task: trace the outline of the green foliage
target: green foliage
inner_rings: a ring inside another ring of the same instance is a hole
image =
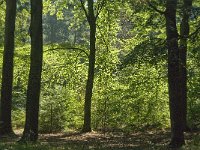
[[[189,124],[195,129],[199,127],[200,125],[200,120],[198,116],[199,116],[200,112],[200,100],[199,102],[200,96],[200,83],[199,85],[200,79],[200,72],[198,68],[195,66],[200,66],[199,61],[196,60],[200,58],[200,53],[194,49],[199,49],[199,46],[198,46],[195,48],[191,50],[193,51],[189,53],[189,57],[190,59],[188,61],[188,116]],[[196,46],[194,44],[193,47],[195,47]]]
[[[128,130],[139,129],[145,127],[165,127],[169,126],[168,94],[167,79],[167,53],[165,44],[165,26],[164,17],[156,12],[142,1],[117,0],[115,1],[107,1],[99,14],[97,22],[97,26],[96,47],[97,47],[95,73],[95,81],[92,100],[92,125],[94,129],[101,129],[105,130],[114,129],[121,129]],[[74,1],[54,0],[46,0],[44,3],[44,20],[43,24],[44,30],[44,56],[42,80],[40,110],[40,119],[39,126],[41,132],[57,132],[70,129],[77,130],[81,129],[83,122],[83,112],[88,63],[89,35],[89,26],[83,11],[79,0]],[[26,0],[18,2],[16,26],[16,40],[15,61],[13,91],[13,127],[20,128],[24,126],[26,92],[28,76],[28,71],[30,59],[30,50],[29,25],[30,21],[29,4]],[[200,80],[199,60],[200,56],[199,49],[199,31],[190,38],[188,61],[188,116],[190,125],[198,127],[199,123],[200,108],[199,95],[200,88],[199,84]],[[2,54],[5,8],[5,2],[0,7],[0,47],[0,62],[2,65]],[[192,11],[193,17],[191,17],[191,32],[195,32],[199,24],[199,4],[197,0]],[[166,1],[154,1],[150,1],[162,11]],[[101,1],[94,1],[96,9]]]
[[[13,128],[15,129],[19,129],[24,127],[25,123],[25,113],[24,109],[19,110],[21,109],[17,109],[13,111],[12,112],[12,118]]]
[[[83,106],[83,96],[85,83],[83,82],[86,77],[86,68],[84,65],[84,54],[81,54],[79,50],[67,49],[70,46],[62,44],[60,50],[56,50],[56,48],[51,47],[46,47],[44,55],[44,60],[42,82],[41,98],[40,125],[40,130],[44,132],[54,132],[63,130],[67,128],[75,129],[80,128],[82,124]]]
[[[0,16],[1,14],[0,23],[0,47],[3,46],[3,42],[4,32],[3,34],[4,29],[5,17],[5,2],[2,2],[0,5]]]

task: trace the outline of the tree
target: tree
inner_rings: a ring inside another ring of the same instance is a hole
[[[183,103],[183,117],[184,131],[186,131],[190,130],[188,126],[187,125],[187,40],[189,36],[189,29],[190,31],[189,22],[189,18],[191,10],[192,4],[192,0],[184,0],[183,9],[183,14],[181,23],[180,28],[180,44],[179,48],[180,66],[180,81],[181,87],[180,85],[181,100]]]
[[[170,113],[171,129],[172,135],[171,140],[170,147],[181,147],[184,143],[184,138],[183,127],[184,129],[183,120],[183,105],[180,93],[181,92],[180,87],[181,86],[180,81],[179,70],[180,72],[179,65],[179,61],[180,57],[179,56],[178,35],[176,20],[177,2],[177,0],[167,0],[166,5],[165,17],[166,19],[166,32],[167,38],[168,58],[168,81],[169,99]]]
[[[184,143],[184,134],[183,132],[188,130],[187,121],[187,68],[186,64],[187,60],[186,55],[187,57],[187,39],[189,36],[189,17],[191,9],[192,4],[192,0],[183,0],[183,7],[182,18],[180,26],[180,36],[179,36],[177,28],[177,23],[176,21],[177,17],[176,13],[177,9],[177,1],[168,0],[166,4],[166,12],[159,11],[156,7],[149,3],[152,8],[158,12],[165,15],[166,23],[167,46],[168,50],[168,84],[170,108],[170,113],[171,127],[172,137],[170,147],[181,147]],[[179,38],[180,37],[180,45],[178,42]]]
[[[94,79],[95,60],[96,46],[96,21],[99,14],[105,2],[106,1],[102,0],[100,4],[97,6],[99,6],[97,9],[96,16],[95,14],[94,1],[92,0],[87,0],[88,5],[88,9],[87,11],[83,1],[84,0],[80,0],[82,8],[84,11],[88,21],[90,28],[90,48],[89,61],[88,76],[86,86],[85,98],[84,113],[84,123],[82,131],[85,132],[90,132],[91,130],[91,103],[93,87]]]
[[[30,55],[31,62],[29,74],[28,86],[27,93],[26,112],[26,116],[25,127],[21,141],[36,141],[38,138],[38,126],[39,106],[39,99],[40,95],[41,79],[42,66],[43,52],[43,47],[42,26],[42,0],[31,0],[31,23],[30,27],[31,45],[31,57]]]
[[[0,122],[1,120],[0,133],[1,135],[6,134],[13,133],[12,129],[11,118],[11,114],[12,94],[13,74],[13,67],[14,47],[14,33],[15,29],[16,9],[16,0],[6,0],[6,9],[5,28],[4,47],[3,65],[2,74],[2,78],[1,97],[1,103]]]

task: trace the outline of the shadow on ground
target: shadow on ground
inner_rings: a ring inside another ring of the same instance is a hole
[[[4,149],[10,150],[14,149],[18,150],[22,149],[45,150],[57,150],[55,149],[62,150],[64,149],[69,150],[89,150],[93,149],[100,150],[150,150],[157,149],[163,150],[167,149],[167,145],[170,139],[170,132],[167,130],[150,130],[152,131],[135,132],[131,133],[117,132],[111,132],[103,133],[99,132],[83,133],[71,132],[67,133],[45,134],[41,134],[39,138],[39,143],[32,145],[32,149],[26,145],[22,147],[14,143],[20,138],[18,137],[2,137],[0,140],[0,150],[4,145]],[[193,133],[185,133],[186,141],[187,145],[194,143],[194,139],[200,139],[199,132]],[[187,146],[183,149],[192,149],[191,146]],[[198,146],[193,149],[196,150]],[[10,147],[7,146],[10,145]]]

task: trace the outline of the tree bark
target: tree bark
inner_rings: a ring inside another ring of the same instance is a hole
[[[90,132],[91,130],[91,104],[92,94],[94,79],[95,60],[96,46],[96,18],[94,14],[93,0],[88,0],[88,14],[86,14],[90,28],[90,51],[89,60],[88,77],[86,87],[85,97],[84,114],[84,123],[83,127],[82,132]]]
[[[189,35],[189,18],[191,10],[192,4],[192,0],[184,0],[183,9],[183,14],[180,29],[180,38],[181,36],[180,43],[179,51],[180,61],[180,74],[181,94],[181,100],[183,104],[183,117],[184,131],[188,131],[190,130],[187,124],[187,39]]]
[[[6,0],[6,9],[5,28],[4,48],[3,61],[2,78],[1,97],[1,101],[0,120],[0,135],[3,135],[13,133],[11,119],[11,113],[12,97],[12,93],[13,75],[13,71],[14,65],[13,67],[14,47],[14,33],[15,29],[16,9],[16,0]]]
[[[171,140],[170,147],[180,147],[184,144],[183,123],[183,106],[180,95],[180,81],[179,70],[180,72],[179,65],[179,56],[178,37],[178,33],[176,23],[176,18],[177,0],[167,0],[166,7],[165,15],[166,21],[166,30],[167,38],[168,58],[168,78],[169,98],[170,115],[171,127],[171,131],[172,135]]]
[[[36,141],[38,138],[38,126],[39,106],[39,99],[40,95],[41,79],[42,66],[43,52],[43,47],[42,26],[42,0],[31,0],[31,23],[30,27],[31,45],[31,57],[30,55],[31,62],[29,74],[28,86],[27,91],[26,115],[25,127],[21,141]]]

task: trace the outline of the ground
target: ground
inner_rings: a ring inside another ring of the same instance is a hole
[[[85,133],[83,134],[76,132],[45,134],[40,134],[39,141],[36,143],[30,143],[22,145],[16,142],[20,137],[20,132],[16,131],[17,136],[11,138],[5,137],[1,137],[0,142],[0,150],[24,150],[22,149],[31,150],[163,150],[167,149],[167,145],[170,140],[170,134],[169,130],[147,130],[149,131],[126,132],[105,132],[107,133],[97,132]],[[200,150],[200,132],[194,132],[192,133],[186,133],[185,135],[186,141],[186,145],[181,149],[186,150]]]

